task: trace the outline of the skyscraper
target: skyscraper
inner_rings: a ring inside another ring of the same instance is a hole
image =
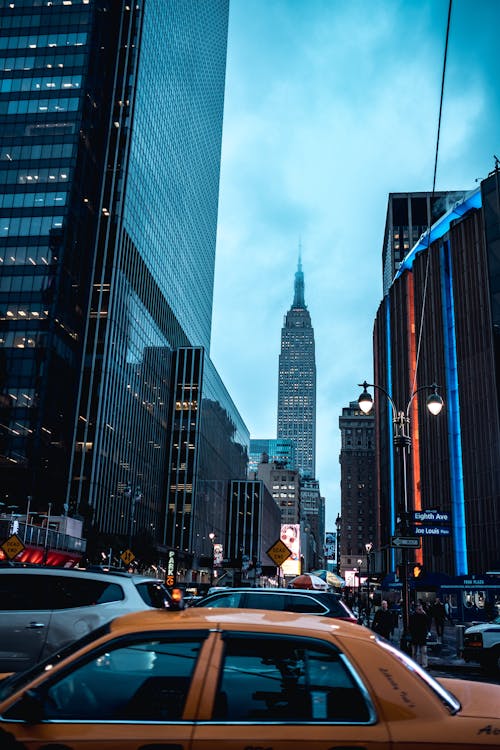
[[[398,272],[378,310],[374,328],[374,382],[387,392],[399,409],[407,408],[412,447],[403,466],[394,447],[392,408],[387,398],[375,396],[376,453],[381,547],[390,545],[391,536],[397,531],[402,498],[406,497],[408,513],[438,511],[447,522],[417,524],[413,529],[421,538],[421,548],[415,549],[412,558],[430,572],[481,579],[487,572],[499,570],[500,498],[500,277],[498,270],[500,239],[500,173],[497,162],[492,173],[433,223],[429,234],[416,243],[401,262]],[[438,417],[430,416],[425,404],[433,383],[437,383],[445,405]],[[397,560],[392,549],[390,564],[393,571]]]
[[[304,299],[304,276],[300,256],[295,276],[293,304],[285,317],[281,335],[281,352],[279,358],[278,405],[277,416],[277,438],[291,438],[295,444],[295,458],[296,466],[303,475],[315,477],[316,400],[316,373],[314,333],[309,312]]]
[[[342,414],[339,418],[339,426],[341,433],[341,450],[339,458],[341,469],[341,521],[339,538],[340,546],[338,559],[343,570],[352,569],[359,557],[366,554],[365,544],[369,542],[375,543],[377,539],[377,488],[376,477],[374,419],[373,415],[366,415],[361,411],[357,402],[350,402],[349,406],[342,409]]]
[[[126,533],[134,522],[142,528],[159,529],[165,505],[169,443],[168,432],[173,352],[180,347],[202,347],[209,354],[229,0],[194,3],[187,0],[141,0],[128,4],[114,0],[25,0],[0,6],[0,410],[0,468],[3,491],[20,504],[32,495],[34,509],[52,504],[52,512],[78,512],[103,531]],[[199,404],[198,394],[193,393],[189,408]]]
[[[281,463],[287,468],[293,468],[295,465],[295,446],[293,441],[289,439],[255,439],[251,438],[250,444],[248,468],[249,476],[256,472],[259,464],[262,460],[263,454],[267,455],[268,461]]]

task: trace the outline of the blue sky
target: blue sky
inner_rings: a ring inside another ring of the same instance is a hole
[[[279,340],[284,316],[291,305],[299,244],[301,240],[306,300],[315,331],[317,372],[317,477],[326,500],[327,529],[331,531],[340,508],[340,436],[338,422],[342,407],[359,396],[358,383],[372,378],[372,325],[382,296],[382,244],[388,192],[432,190],[448,0],[231,0],[230,14],[211,357],[254,438],[276,437]],[[500,157],[499,99],[500,57],[498,50],[500,0],[453,0],[436,190],[470,190],[494,168],[494,154]]]

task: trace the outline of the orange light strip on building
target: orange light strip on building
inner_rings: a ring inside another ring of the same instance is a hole
[[[418,412],[418,399],[414,398],[410,407],[410,428],[412,432],[412,460],[411,464],[412,470],[411,480],[412,484],[412,511],[418,511],[422,509],[421,493],[420,488],[421,484],[420,461],[419,429]],[[413,385],[417,388],[416,373],[416,338],[414,288],[413,273],[408,273],[407,278],[407,306],[408,334],[409,384],[409,390],[410,396],[414,390]],[[423,560],[422,549],[416,549],[415,554],[415,561],[422,564]]]

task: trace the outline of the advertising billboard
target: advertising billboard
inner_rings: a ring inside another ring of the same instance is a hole
[[[336,556],[336,533],[332,532],[326,532],[325,536],[324,553],[325,558],[329,560],[335,560]]]
[[[288,559],[284,561],[281,567],[284,576],[298,576],[301,572],[300,547],[300,524],[285,524],[281,526],[281,540],[288,548],[292,553]]]

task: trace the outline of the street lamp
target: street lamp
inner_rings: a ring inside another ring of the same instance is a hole
[[[365,544],[365,548],[367,555],[367,613],[368,625],[370,621],[370,554],[372,550],[373,546],[373,542],[368,542]]]
[[[394,431],[393,436],[394,447],[399,451],[401,458],[401,470],[403,507],[399,508],[400,526],[400,533],[404,534],[409,532],[409,511],[407,485],[407,455],[411,447],[410,422],[410,407],[416,394],[424,390],[433,390],[427,399],[426,405],[430,413],[436,416],[440,413],[443,407],[443,400],[437,391],[439,387],[435,384],[421,386],[413,391],[407,404],[405,411],[398,410],[390,394],[381,386],[364,382],[358,385],[364,389],[357,401],[362,412],[368,414],[373,406],[373,399],[367,388],[372,388],[382,391],[390,403],[392,410]],[[400,645],[403,650],[408,650],[409,630],[409,596],[408,573],[408,549],[402,546],[401,553],[401,559],[403,571],[402,592],[402,604],[403,632]]]
[[[213,531],[208,534],[212,546],[211,553],[211,557],[210,580],[210,586],[214,585],[213,584],[214,575],[215,557],[215,542],[214,542],[216,535]]]

